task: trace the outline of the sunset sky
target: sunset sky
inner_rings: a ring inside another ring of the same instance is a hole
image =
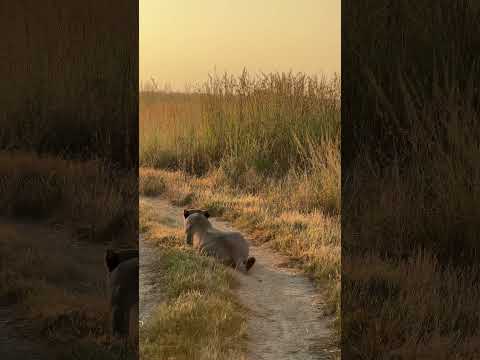
[[[160,84],[169,83],[174,89],[183,90],[186,84],[203,81],[215,68],[218,73],[228,72],[238,75],[244,67],[251,72],[289,71],[331,75],[340,72],[340,37],[341,31],[340,0],[178,0],[172,1],[140,0],[140,81],[147,81],[152,77]]]

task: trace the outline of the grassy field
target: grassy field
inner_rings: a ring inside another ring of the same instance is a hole
[[[58,234],[60,230],[56,229],[54,236],[51,228],[37,225],[3,221],[0,227],[0,250],[2,254],[2,261],[0,265],[0,306],[11,308],[12,316],[4,320],[12,321],[10,331],[13,335],[26,337],[27,342],[37,342],[54,347],[46,348],[48,355],[64,359],[90,358],[95,359],[127,359],[126,353],[131,352],[130,347],[111,337],[108,303],[104,285],[103,265],[100,251],[97,261],[95,255],[96,248],[92,248],[85,252],[83,256],[77,256],[64,250],[68,247],[67,238],[61,238]],[[87,281],[92,283],[82,288]],[[39,243],[39,237],[45,241]],[[57,254],[52,259],[52,253]],[[16,344],[13,340],[12,347]]]
[[[395,355],[400,358],[471,359],[479,358],[480,315],[478,307],[480,293],[477,285],[480,272],[478,261],[480,229],[478,221],[480,214],[478,185],[480,181],[479,100],[480,94],[475,81],[479,74],[478,58],[467,51],[480,42],[480,31],[476,25],[480,9],[476,3],[460,0],[453,6],[432,1],[416,2],[411,1],[395,2],[370,1],[351,4],[342,14],[349,26],[342,39],[343,69],[342,105],[345,110],[342,120],[342,140],[343,144],[342,163],[342,351],[347,358],[384,358]]]
[[[134,216],[135,207],[132,205],[136,199],[136,174],[131,174],[126,171],[116,170],[101,160],[79,161],[67,160],[60,157],[39,155],[25,152],[0,152],[0,215],[12,218],[24,218],[68,225],[84,238],[98,242],[111,240],[113,236],[122,236],[131,241],[135,236],[136,222]]]
[[[124,0],[116,1],[114,10],[108,1],[100,4],[92,0],[88,0],[65,7],[53,0],[46,0],[41,8],[33,2],[0,4],[0,13],[16,15],[3,17],[0,28],[5,37],[0,46],[0,53],[5,54],[4,63],[0,70],[1,81],[0,90],[4,94],[0,114],[0,150],[20,150],[62,157],[87,159],[102,158],[132,168],[137,168],[138,135],[138,58],[126,49],[138,49],[138,32],[132,30],[138,27],[138,6]]]
[[[159,261],[161,265],[159,284],[161,284],[161,300],[150,319],[140,330],[140,356],[149,359],[165,359],[169,358],[182,359],[243,359],[242,355],[246,330],[244,309],[236,302],[232,290],[236,283],[230,271],[210,258],[198,255],[192,249],[185,246],[183,231],[168,224],[163,224],[149,205],[141,201],[140,206],[140,226],[142,234],[149,243],[159,247],[161,254]]]
[[[0,302],[14,308],[16,317],[29,319],[33,330],[24,335],[36,339],[40,338],[53,343],[63,351],[65,359],[87,356],[100,359],[118,358],[124,346],[110,339],[108,299],[105,289],[106,271],[103,264],[105,244],[109,243],[137,247],[135,212],[131,205],[136,198],[136,182],[132,177],[111,169],[100,161],[72,161],[50,156],[39,156],[31,153],[3,152],[0,156],[0,203],[2,222],[0,226],[0,246],[2,257],[0,268]],[[71,246],[71,240],[80,241],[78,245],[84,244],[85,248],[77,249]],[[81,284],[89,284],[85,290]]]
[[[151,90],[142,92],[140,96],[140,193],[147,196],[162,195],[178,206],[195,206],[208,208],[214,216],[221,216],[252,236],[255,242],[270,242],[275,249],[290,256],[292,260],[321,284],[327,284],[330,311],[340,318],[340,120],[339,79],[328,80],[309,77],[303,74],[263,74],[256,77],[244,72],[239,76],[212,76],[197,93],[189,94],[162,93]]]
[[[66,350],[65,358],[124,358],[129,356],[109,338],[107,297],[105,293],[106,270],[103,264],[104,249],[109,240],[137,247],[138,213],[137,173],[138,129],[138,58],[125,49],[138,49],[137,17],[138,6],[127,1],[116,1],[114,9],[107,1],[101,4],[89,0],[64,7],[55,1],[46,0],[41,7],[31,1],[0,6],[0,13],[12,15],[1,18],[0,27],[5,36],[0,45],[2,58],[0,90],[3,96],[0,118],[0,224],[2,260],[0,264],[0,302],[16,310],[14,316],[29,320],[36,332],[30,335],[34,342],[51,343],[47,350],[61,348]],[[11,329],[13,334],[17,322],[13,320]],[[80,250],[70,244],[77,240]],[[89,283],[99,281],[97,288]],[[14,355],[16,348],[7,350]]]

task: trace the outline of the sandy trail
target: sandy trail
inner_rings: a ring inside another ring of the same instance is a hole
[[[251,255],[256,257],[256,263],[247,275],[233,271],[240,284],[236,290],[239,299],[250,311],[247,325],[249,337],[247,357],[251,360],[293,360],[334,359],[338,351],[333,344],[331,330],[328,326],[331,320],[322,314],[323,300],[319,290],[315,288],[311,281],[298,270],[288,267],[288,258],[277,254],[266,244],[259,246],[251,246]],[[159,296],[159,289],[154,287],[156,263],[150,260],[159,257],[153,255],[154,249],[141,239],[140,247],[142,256],[140,272],[141,299],[140,304],[140,318],[146,319],[152,308],[159,302],[154,300]],[[170,205],[167,200],[142,198],[146,204],[154,208],[160,222],[176,227],[183,227],[183,209]],[[229,224],[218,219],[210,219],[214,226],[227,230],[234,230]]]
[[[140,243],[139,249],[140,253],[139,294],[139,317],[140,327],[147,320],[152,311],[162,300],[162,294],[159,281],[158,280],[158,275],[160,271],[160,260],[161,256],[158,249],[153,246],[149,245],[147,241],[144,241],[142,236],[140,236]]]

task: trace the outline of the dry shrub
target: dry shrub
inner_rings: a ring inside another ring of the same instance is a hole
[[[453,4],[429,1],[356,2],[344,10],[349,29],[345,34],[345,70],[342,75],[346,85],[342,90],[344,117],[342,133],[347,150],[342,153],[342,216],[342,271],[343,355],[349,358],[377,358],[381,355],[389,356],[472,359],[479,358],[479,347],[474,345],[480,334],[479,310],[478,274],[480,196],[476,189],[480,181],[479,111],[480,93],[475,84],[479,72],[478,58],[468,50],[480,44],[480,32],[477,23],[480,9],[477,2],[458,1]]]
[[[40,156],[29,153],[20,153],[2,152],[0,156],[0,214],[4,216],[49,220],[67,224],[91,237],[101,240],[109,240],[121,231],[127,231],[126,237],[130,236],[136,231],[136,222],[134,218],[137,213],[136,196],[136,175],[116,170],[99,160],[81,161],[66,160],[50,156]]]

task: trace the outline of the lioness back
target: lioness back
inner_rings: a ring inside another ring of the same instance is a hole
[[[139,285],[139,263],[138,258],[132,258],[121,263],[112,271],[110,281],[111,300],[112,322],[112,331],[114,335],[129,335],[130,312],[134,306],[138,307],[139,297],[138,291]]]
[[[248,257],[248,246],[240,233],[228,233],[219,231],[216,229],[211,229],[213,230],[203,234],[203,239],[200,240],[197,245],[200,251],[208,255],[216,257],[219,260],[227,264],[234,266]]]
[[[116,251],[109,248],[106,253],[105,260],[107,268],[109,272],[108,281],[110,296],[112,335],[126,336],[130,335],[130,313],[134,310],[135,316],[138,316],[138,305],[139,297],[138,293],[139,281],[139,264],[138,249]]]
[[[192,245],[202,253],[216,258],[223,263],[239,268],[244,269],[248,271],[255,262],[255,258],[249,258],[249,245],[246,239],[238,232],[224,231],[214,228],[208,219],[208,211],[198,210],[184,210],[186,239],[187,244]]]

